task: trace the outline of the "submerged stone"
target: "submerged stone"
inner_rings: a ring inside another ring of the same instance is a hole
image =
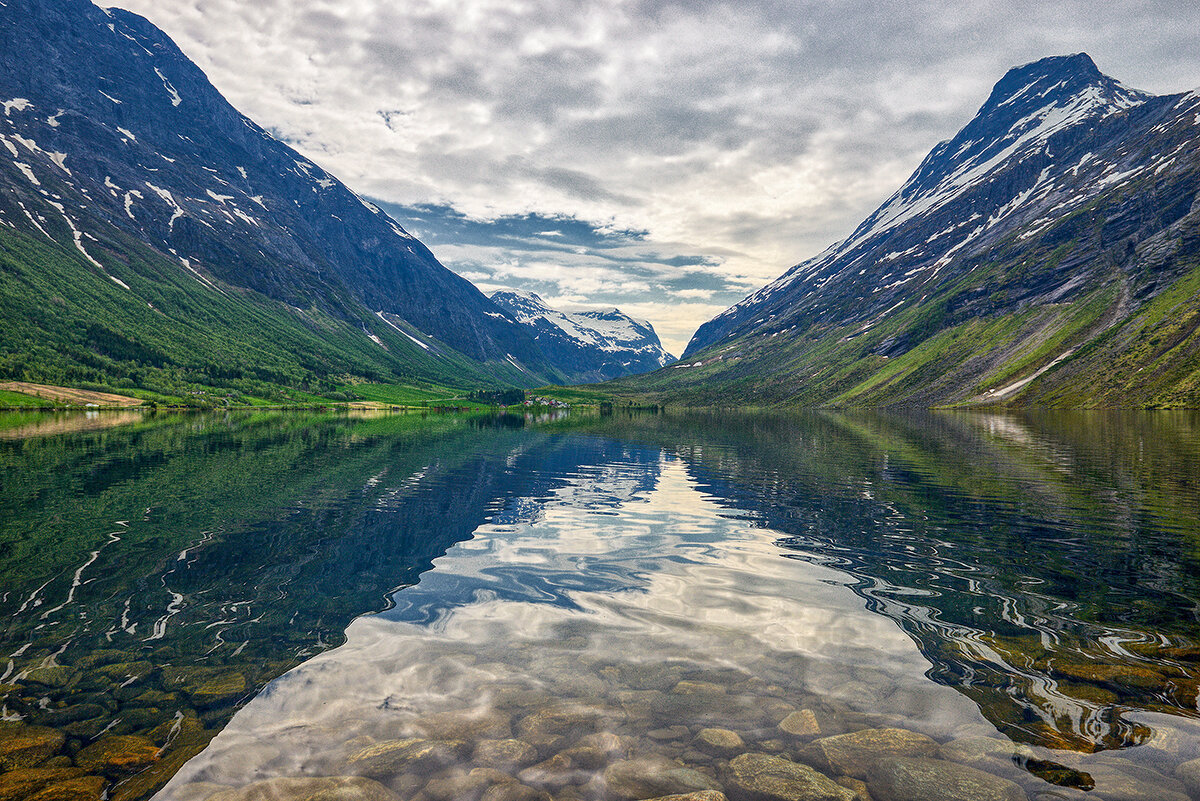
[[[98,776],[83,776],[49,785],[33,795],[28,797],[28,801],[97,801],[101,798],[106,783],[104,779]]]
[[[480,801],[552,801],[551,797],[547,792],[515,782],[508,784],[494,785],[485,791]]]
[[[644,799],[673,794],[683,794],[706,790],[721,790],[720,785],[713,779],[698,771],[664,759],[644,758],[614,762],[603,772],[603,781],[609,795],[626,800]]]
[[[608,715],[600,710],[590,706],[573,704],[559,704],[544,707],[528,715],[520,720],[517,727],[522,736],[528,739],[537,739],[563,734],[576,729],[595,728],[597,721]]]
[[[1193,795],[1200,796],[1200,759],[1194,759],[1182,763],[1177,766],[1175,770],[1175,776],[1183,782],[1189,792]]]
[[[130,735],[116,735],[104,738],[81,750],[76,756],[75,760],[77,765],[90,773],[101,773],[118,777],[142,770],[156,761],[159,755],[159,748],[149,739],[143,737]]]
[[[1088,764],[1087,770],[1096,787],[1096,794],[1106,801],[1169,801],[1183,801],[1190,797],[1183,782],[1163,775],[1153,770],[1127,762],[1114,759],[1111,764]]]
[[[436,741],[419,738],[408,738],[379,743],[360,750],[350,756],[347,762],[348,769],[354,773],[376,778],[390,777],[407,771],[426,772],[454,761],[462,744],[457,742]]]
[[[0,774],[0,801],[17,801],[35,793],[50,784],[62,782],[82,776],[83,770],[75,768],[21,768]]]
[[[727,801],[725,794],[719,791],[711,790],[664,796],[652,799],[647,799],[647,801]]]
[[[726,774],[726,784],[732,795],[752,801],[853,801],[855,794],[808,766],[768,754],[750,753],[735,757],[729,764]]]
[[[938,743],[927,736],[904,729],[885,728],[881,729],[868,729],[814,740],[800,754],[801,759],[830,774],[841,774],[863,779],[873,764],[883,758],[900,756],[909,757],[932,756],[938,749]]]
[[[568,785],[581,783],[587,779],[587,773],[578,771],[571,758],[564,754],[560,753],[540,763],[522,770],[518,775],[519,780],[528,785],[554,790],[558,790]]]
[[[778,729],[787,734],[804,739],[816,737],[822,733],[815,714],[810,709],[803,709],[789,714],[779,722]]]
[[[27,672],[24,677],[24,682],[38,684],[52,688],[61,688],[70,683],[80,673],[77,669],[67,666],[50,666],[33,669]]]
[[[399,801],[399,796],[379,783],[367,778],[353,776],[348,777],[295,778],[291,777],[280,777],[257,782],[238,788],[224,790],[208,797],[207,801]]]
[[[875,801],[1028,801],[1025,792],[1011,781],[959,763],[923,757],[894,757],[882,759],[872,767],[868,781],[869,789]]]
[[[477,801],[484,792],[494,785],[518,783],[514,777],[505,773],[487,768],[476,768],[468,772],[460,771],[451,771],[449,775],[440,776],[428,782],[423,790],[415,797],[414,801]]]
[[[7,770],[26,767],[33,767],[48,759],[62,748],[67,737],[61,732],[47,727],[31,726],[22,723],[0,722],[0,769]]]
[[[745,744],[740,735],[728,729],[714,728],[706,728],[697,733],[694,743],[700,749],[720,756],[731,757],[745,750]]]
[[[538,757],[537,749],[521,740],[510,739],[484,739],[477,742],[472,756],[473,762],[482,767],[501,768],[516,768],[525,767],[536,762]]]
[[[512,733],[508,715],[495,709],[488,710],[458,710],[428,715],[416,720],[414,724],[427,738],[441,740],[460,740],[485,738],[502,739],[511,737]]]

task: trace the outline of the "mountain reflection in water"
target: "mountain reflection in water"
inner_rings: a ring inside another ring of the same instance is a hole
[[[258,413],[54,422],[50,427],[22,423],[0,441],[0,606],[5,614],[0,772],[8,744],[41,738],[46,765],[75,763],[116,736],[133,735],[149,749],[137,769],[90,768],[114,801],[138,801],[172,779],[160,796],[194,801],[220,788],[278,776],[362,774],[361,754],[411,735],[457,743],[437,758],[379,778],[406,797],[434,798],[499,741],[526,747],[540,762],[574,752],[571,770],[525,764],[521,779],[562,799],[614,797],[612,764],[628,758],[677,760],[699,784],[723,778],[723,758],[695,744],[702,728],[738,731],[745,748],[812,762],[812,734],[781,733],[780,720],[803,710],[822,736],[890,725],[916,731],[1035,795],[1050,785],[1058,797],[1121,797],[1122,781],[1181,799],[1174,766],[1200,756],[1200,625],[1200,430],[1191,414],[725,414],[371,417]]]
[[[699,416],[670,414],[569,422],[544,441],[521,447],[505,458],[512,486],[490,502],[489,520],[435,562],[418,584],[395,593],[394,608],[351,625],[346,644],[309,661],[270,686],[166,789],[167,796],[196,781],[238,784],[273,776],[355,773],[366,754],[406,736],[466,740],[462,751],[388,779],[403,794],[479,764],[473,742],[518,737],[544,758],[572,750],[563,740],[601,731],[618,737],[624,754],[675,759],[719,776],[719,765],[691,745],[700,728],[722,727],[741,733],[747,748],[805,758],[802,744],[782,739],[776,724],[792,710],[811,709],[824,734],[897,724],[950,744],[997,737],[994,752],[1012,757],[976,763],[1038,792],[1042,778],[1062,785],[1059,794],[1161,780],[1164,799],[1182,787],[1169,776],[1175,764],[1200,756],[1196,699],[1200,662],[1195,419],[1184,415],[1086,415],[1024,418],[950,414],[910,415]],[[538,786],[602,798],[611,779],[603,764],[552,778],[521,775]],[[568,735],[545,722],[579,716]],[[1140,745],[1115,761],[1100,752]]]

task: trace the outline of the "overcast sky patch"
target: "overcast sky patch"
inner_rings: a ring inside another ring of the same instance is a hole
[[[120,0],[119,5],[146,16],[170,34],[234,105],[360,193],[427,214],[423,221],[395,214],[449,266],[486,288],[502,285],[533,289],[549,300],[620,307],[652,321],[671,350],[678,353],[693,329],[716,312],[847,234],[898,187],[931,147],[966,124],[1007,68],[1050,55],[1087,51],[1103,71],[1132,86],[1162,94],[1200,87],[1200,3],[1140,0],[983,3],[961,0],[846,3],[829,0],[586,0],[255,0]],[[522,222],[559,221],[538,229],[510,230]],[[573,228],[566,221],[591,228],[594,240]]]

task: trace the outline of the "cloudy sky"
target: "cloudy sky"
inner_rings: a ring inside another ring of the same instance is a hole
[[[1162,94],[1200,88],[1200,3],[1138,0],[981,3],[964,1],[847,3],[842,0],[688,0],[404,0],[121,0],[116,4],[146,16],[170,34],[235,106],[360,192],[382,202],[446,264],[487,291],[503,287],[532,289],[563,308],[614,305],[653,322],[669,351],[679,354],[695,327],[790,267],[846,235],[908,176],[928,150],[967,122],[1008,67],[1048,55],[1087,51],[1104,72],[1138,88]]]

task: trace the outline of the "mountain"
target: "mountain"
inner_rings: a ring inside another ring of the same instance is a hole
[[[7,313],[0,334],[0,376],[72,381],[95,380],[174,390],[192,383],[245,388],[258,381],[326,388],[362,380],[487,382],[536,386],[559,377],[527,333],[468,282],[451,272],[391,218],[233,108],[164,33],[134,13],[96,7],[86,0],[6,0],[0,8],[0,303]]]
[[[1200,92],[1157,97],[1124,86],[1101,73],[1086,54],[1047,58],[1007,72],[975,116],[955,137],[936,146],[902,187],[845,239],[793,269],[698,329],[680,362],[635,385],[687,401],[717,402],[732,395],[755,402],[809,405],[896,405],[995,404],[1069,406],[1196,406],[1200,399]]]
[[[675,360],[673,356],[664,350],[650,322],[633,319],[618,309],[565,312],[551,308],[537,294],[513,291],[498,291],[489,296],[494,303],[527,328],[553,366],[565,376],[570,383],[591,383],[655,370]]]

